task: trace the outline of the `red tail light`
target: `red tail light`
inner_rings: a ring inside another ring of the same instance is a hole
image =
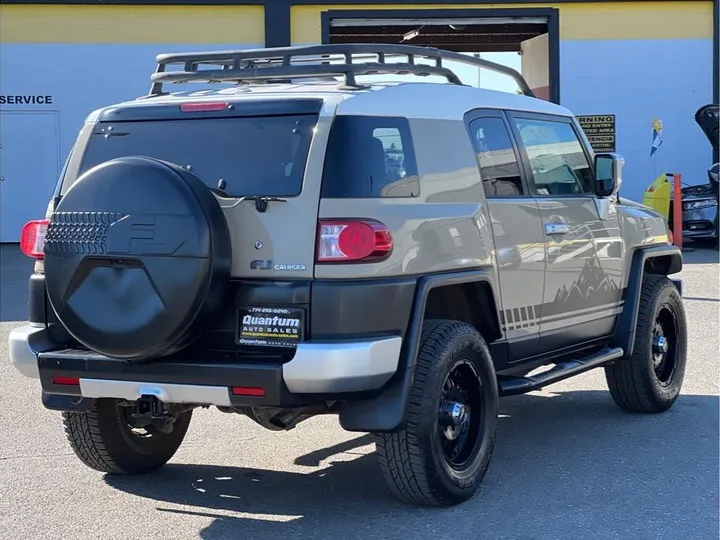
[[[242,396],[261,397],[265,396],[265,389],[258,387],[232,387],[232,395]]]
[[[75,377],[55,376],[52,379],[52,383],[57,385],[74,386],[78,386],[80,383],[79,378]]]
[[[44,257],[43,250],[45,241],[45,237],[49,221],[44,219],[42,220],[36,220],[26,223],[22,230],[20,245],[21,250],[26,256],[37,259],[41,259]]]
[[[184,103],[180,105],[180,110],[183,112],[207,112],[220,111],[224,110],[228,107],[228,103],[224,102],[192,102],[190,103]]]
[[[385,225],[376,221],[368,220],[320,220],[319,224],[317,248],[317,262],[344,262],[377,261],[385,259],[392,253],[393,244],[392,235]]]

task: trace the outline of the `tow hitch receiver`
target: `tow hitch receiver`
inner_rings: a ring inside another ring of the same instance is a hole
[[[156,396],[148,395],[142,395],[135,403],[133,411],[130,415],[133,421],[134,427],[143,428],[151,425],[163,433],[169,434],[173,431],[176,415],[169,411],[163,402],[159,400]]]

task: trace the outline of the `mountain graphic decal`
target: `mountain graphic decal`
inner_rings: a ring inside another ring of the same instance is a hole
[[[561,314],[566,312],[595,307],[617,302],[620,298],[620,289],[617,283],[607,276],[599,263],[597,256],[592,256],[586,263],[577,281],[559,290],[554,300],[543,307],[543,317]]]

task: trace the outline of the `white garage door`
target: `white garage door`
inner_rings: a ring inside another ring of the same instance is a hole
[[[27,221],[43,218],[57,181],[59,170],[59,149],[58,118],[56,112],[13,112],[5,111],[0,114],[0,196],[0,242],[19,242],[22,227]]]

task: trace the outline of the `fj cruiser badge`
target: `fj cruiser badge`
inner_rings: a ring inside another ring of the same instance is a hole
[[[306,265],[300,264],[275,264],[273,260],[252,260],[250,265],[251,270],[265,270],[288,271],[303,271],[306,269]]]

